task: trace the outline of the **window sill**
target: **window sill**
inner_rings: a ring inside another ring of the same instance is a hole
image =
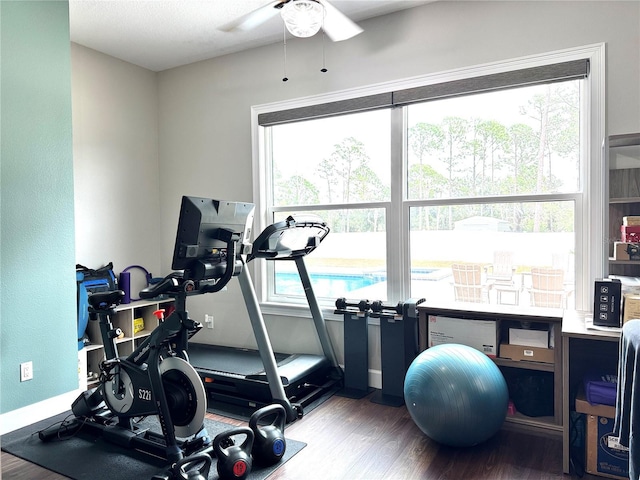
[[[261,303],[260,308],[263,315],[268,316],[293,317],[307,320],[312,318],[309,308],[302,305],[268,302],[270,303]],[[321,312],[326,322],[329,321],[343,322],[344,318],[342,314],[338,314],[334,313],[334,309],[326,307],[321,307]],[[379,319],[373,318],[369,318],[368,325],[379,325]]]

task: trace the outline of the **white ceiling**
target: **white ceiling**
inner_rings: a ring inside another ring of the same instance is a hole
[[[283,26],[279,14],[250,32],[223,32],[219,28],[245,14],[268,4],[271,0],[69,0],[71,41],[154,71],[159,71],[190,63],[281,41],[283,36]],[[333,0],[332,4],[355,22],[427,3],[434,0]]]

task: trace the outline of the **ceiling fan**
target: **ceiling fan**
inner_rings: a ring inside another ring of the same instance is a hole
[[[348,39],[360,34],[364,30],[351,20],[327,0],[275,0],[221,27],[222,31],[250,30],[259,26],[277,14],[280,13],[287,29],[292,35],[299,37],[309,37],[314,35],[322,28],[325,34],[334,42]]]

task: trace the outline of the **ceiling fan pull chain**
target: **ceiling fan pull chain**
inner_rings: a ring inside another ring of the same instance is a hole
[[[325,49],[325,39],[324,24],[324,20],[323,18],[322,35],[322,64],[323,66],[320,71],[323,73],[327,72],[326,64]]]
[[[287,61],[286,40],[286,34],[287,28],[286,30],[286,25],[283,25],[283,43],[284,63],[283,68],[284,72],[284,76],[282,79],[283,82],[289,81],[288,80],[286,69]]]

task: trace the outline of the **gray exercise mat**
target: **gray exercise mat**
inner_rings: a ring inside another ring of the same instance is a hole
[[[2,450],[40,466],[76,480],[112,480],[116,477],[120,480],[145,480],[165,470],[166,465],[164,461],[134,450],[118,446],[80,431],[75,436],[43,443],[38,436],[38,432],[70,416],[69,411],[15,431],[3,435],[1,439]],[[285,462],[305,447],[305,443],[286,438],[286,453],[280,463],[273,466],[261,468],[255,465],[247,480],[263,480]],[[224,423],[205,419],[205,426],[211,439],[221,432],[237,427]],[[218,479],[214,458],[209,477],[210,480]],[[150,417],[144,421],[158,425],[153,431],[160,431],[157,419]]]

